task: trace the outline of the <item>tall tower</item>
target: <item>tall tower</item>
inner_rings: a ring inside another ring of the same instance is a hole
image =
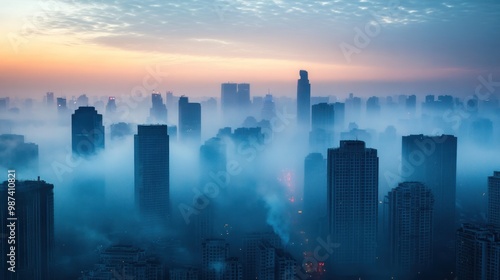
[[[155,123],[166,124],[167,122],[167,118],[168,114],[166,106],[163,102],[163,101],[162,97],[160,93],[153,93],[152,96],[152,106],[150,110],[150,118],[151,122]]]
[[[227,123],[232,115],[237,103],[237,99],[238,85],[235,83],[225,83],[221,84],[221,107],[224,123]]]
[[[340,142],[340,148],[332,148],[328,150],[327,167],[327,211],[329,226],[329,232],[332,237],[332,242],[340,244],[338,248],[333,248],[332,260],[336,271],[340,274],[357,275],[366,273],[376,261],[377,223],[378,193],[378,175],[379,161],[376,149],[366,148],[364,141],[349,140]]]
[[[191,142],[199,144],[201,140],[201,107],[200,103],[189,103],[188,97],[182,96],[179,100],[179,137],[180,141],[185,142]]]
[[[388,196],[389,218],[389,241],[390,259],[391,265],[395,272],[403,277],[415,276],[419,272],[429,269],[432,261],[432,223],[433,197],[431,191],[421,183],[417,182],[405,182],[400,184],[389,192]]]
[[[326,194],[327,178],[326,169],[327,171],[326,160],[321,153],[311,153],[305,158],[304,165],[304,193],[303,212],[302,216],[305,221],[303,224],[307,227],[306,231],[308,238],[313,238],[320,235],[319,221],[323,217],[326,210],[326,204],[327,202],[325,198]]]
[[[304,126],[308,128],[310,125],[310,106],[311,86],[309,82],[308,76],[308,72],[304,70],[300,70],[299,74],[300,78],[297,85],[297,120],[299,125]]]
[[[309,140],[311,152],[317,152],[326,155],[327,149],[333,146],[334,113],[334,104],[320,103],[312,106],[312,118],[311,125],[312,129],[309,135]]]
[[[425,136],[421,134],[417,135],[403,136],[402,141],[402,176],[404,181],[412,181],[421,182],[432,191],[435,200],[434,209],[433,225],[435,234],[434,243],[440,246],[447,244],[448,248],[454,246],[456,223],[455,211],[456,191],[456,173],[457,151],[457,138],[451,135],[433,136]]]
[[[163,227],[167,225],[170,212],[169,179],[169,138],[167,125],[138,125],[138,133],[134,138],[134,161],[135,183],[135,200],[137,209],[141,219],[146,226],[153,228],[157,226]]]
[[[0,188],[0,199],[2,202],[2,207],[0,207],[0,235],[6,238],[1,238],[0,249],[2,253],[0,256],[0,278],[7,280],[16,280],[29,279],[38,280],[53,279],[51,268],[54,250],[54,208],[53,185],[49,184],[44,181],[39,180],[37,181],[16,181],[14,191],[9,188],[9,183],[4,181]],[[9,263],[12,257],[7,256],[12,250],[11,246],[15,246],[15,273],[8,271]],[[15,200],[15,209],[11,211],[7,208],[8,197],[13,197]],[[15,239],[8,239],[7,236],[15,236]],[[14,228],[7,227],[14,222]],[[15,243],[9,242],[7,240],[15,240]]]
[[[105,148],[105,129],[102,120],[102,115],[98,113],[94,107],[79,107],[72,116],[72,150],[75,155],[84,156],[89,156],[94,155]]]
[[[500,229],[500,171],[495,171],[493,176],[488,177],[488,223],[493,225],[499,229]]]

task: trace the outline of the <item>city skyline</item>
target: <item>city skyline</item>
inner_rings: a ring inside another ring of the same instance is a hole
[[[300,69],[308,69],[315,85],[312,89],[313,95],[344,95],[353,92],[362,96],[399,93],[418,94],[444,92],[465,95],[475,90],[480,75],[499,74],[497,49],[500,44],[498,29],[494,28],[499,22],[499,3],[487,0],[470,2],[399,1],[363,0],[356,3],[337,1],[268,1],[248,2],[240,0],[189,1],[180,3],[174,1],[141,3],[131,0],[118,3],[90,2],[83,0],[39,2],[32,0],[15,2],[0,12],[1,23],[0,56],[3,62],[0,66],[1,95],[32,97],[47,91],[66,96],[78,95],[84,93],[91,95],[116,95],[127,94],[151,72],[160,73],[161,78],[151,90],[172,91],[181,95],[198,96],[203,95],[214,96],[218,95],[218,82],[245,81],[253,84],[254,93],[265,94],[269,88],[276,96],[294,96],[294,73]]]

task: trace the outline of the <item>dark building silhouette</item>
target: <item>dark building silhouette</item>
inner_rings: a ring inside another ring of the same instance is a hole
[[[327,168],[326,160],[321,153],[311,153],[305,158],[304,165],[304,192],[303,211],[302,215],[306,229],[306,233],[309,238],[313,239],[320,234],[321,227],[320,224],[320,220],[326,211],[326,195],[327,177],[326,166]]]
[[[412,277],[431,268],[432,261],[432,238],[433,232],[432,228],[433,206],[434,200],[430,189],[418,182],[405,182],[399,184],[398,187],[394,188],[388,193],[389,223],[389,237],[390,263],[393,272],[403,278]]]
[[[488,177],[488,223],[493,225],[500,230],[500,171],[495,171],[493,175]]]
[[[166,124],[167,122],[167,110],[166,106],[163,102],[163,99],[160,93],[153,93],[152,96],[152,106],[150,110],[150,121],[151,123],[162,124]]]
[[[54,93],[52,92],[47,92],[46,95],[46,103],[48,107],[53,107],[54,105]]]
[[[170,197],[169,190],[170,186],[169,177],[169,140],[168,129],[166,125],[138,125],[138,132],[135,136],[134,147],[135,201],[138,212],[143,223],[148,229],[163,228],[167,225],[170,213]]]
[[[307,128],[310,126],[311,105],[310,101],[311,97],[311,86],[308,77],[308,72],[304,70],[299,71],[300,78],[297,83],[297,120],[298,124]]]
[[[264,241],[259,244],[257,248],[256,263],[256,268],[258,275],[256,279],[268,279],[273,280],[284,279],[291,280],[296,279],[296,271],[297,263],[291,255],[283,250],[275,247],[268,242]]]
[[[274,248],[278,249],[282,249],[282,246],[280,237],[274,233],[269,233],[254,233],[248,234],[243,237],[243,258],[244,280],[251,280],[256,279],[259,275],[258,264],[259,258],[259,246],[264,243],[268,244]]]
[[[107,248],[100,253],[100,258],[99,263],[95,264],[93,269],[89,271],[84,271],[79,280],[112,280],[123,279],[146,280],[161,280],[165,279],[162,264],[158,258],[147,256],[145,250],[135,247],[127,245],[116,245]]]
[[[114,140],[123,139],[129,136],[133,135],[132,125],[128,123],[122,122],[117,123],[111,124],[110,129],[110,136],[111,140]]]
[[[182,96],[179,100],[179,139],[183,142],[187,142],[200,143],[201,139],[201,107],[200,103],[189,103],[188,97]]]
[[[177,123],[178,120],[176,119],[178,116],[178,107],[179,97],[174,95],[172,92],[168,91],[166,94],[166,105],[168,112],[168,119],[170,123]]]
[[[333,128],[339,131],[339,130],[343,130],[345,125],[345,103],[335,102],[334,104],[333,102],[334,108],[334,125],[336,126]]]
[[[206,239],[202,244],[202,280],[224,280],[224,271],[227,260],[229,256],[229,246],[224,239]]]
[[[74,113],[71,118],[72,134],[72,148],[73,154],[80,156],[87,156],[96,155],[97,153],[105,148],[105,129],[102,120],[102,115],[98,113],[94,107],[79,107]]]
[[[68,110],[66,98],[57,98],[57,109],[60,116],[62,115],[66,115],[68,112]]]
[[[2,170],[12,169],[17,171],[17,178],[22,178],[24,179],[31,178],[38,175],[39,166],[38,153],[38,145],[31,143],[25,143],[24,135],[4,134],[0,136],[0,166]]]
[[[456,247],[457,254],[456,261],[456,279],[479,280],[493,280],[500,279],[500,230],[491,226],[486,226],[470,224],[464,224],[461,228],[457,230]]]
[[[85,107],[89,106],[89,101],[88,97],[84,94],[82,95],[81,95],[77,98],[76,103],[76,107]]]
[[[379,98],[375,96],[371,96],[373,97],[368,98],[366,104],[366,114],[368,119],[373,118],[380,117],[381,107],[380,108]]]
[[[434,209],[433,225],[435,234],[434,242],[438,247],[447,246],[452,249],[454,243],[456,224],[455,206],[456,200],[456,173],[457,151],[457,138],[451,135],[432,136],[416,135],[411,135],[402,137],[402,179],[406,181],[414,181],[421,182],[432,191],[435,200]],[[433,252],[438,253],[444,252],[435,247]]]
[[[250,84],[246,83],[242,83],[238,84],[234,83],[222,83],[221,86],[221,107],[223,120],[225,124],[239,125],[247,115],[249,111],[251,103],[250,100]]]
[[[346,120],[348,123],[353,122],[357,122],[360,120],[361,114],[362,101],[360,97],[355,97],[354,94],[350,93],[348,98],[346,99],[345,104],[345,116]]]
[[[334,112],[334,104],[320,103],[318,104],[312,105],[312,115],[311,125],[312,129],[309,135],[309,139],[310,149],[311,152],[318,152],[326,155],[327,149],[333,146]]]
[[[327,209],[329,232],[334,243],[341,244],[338,248],[333,249],[331,260],[334,266],[333,270],[336,274],[356,276],[369,273],[376,261],[378,194],[378,168],[379,162],[376,149],[365,148],[365,143],[361,141],[340,141],[340,147],[328,149],[327,177]]]
[[[15,214],[11,215],[7,207],[8,196],[11,196],[7,181],[0,186],[0,198],[2,202],[2,207],[0,207],[0,235],[2,235],[0,249],[0,278],[7,280],[41,280],[54,279],[53,263],[54,259],[54,206],[53,185],[49,184],[44,181],[39,180],[37,181],[16,181],[15,186],[15,193],[12,195],[15,199],[15,209],[11,211]],[[15,246],[15,273],[8,271],[10,256],[6,255],[10,253],[11,246]],[[15,244],[9,242],[7,236],[13,236],[9,226],[13,221],[15,224]],[[15,220],[10,220],[10,218],[18,218]]]
[[[110,96],[106,105],[106,113],[108,114],[112,114],[116,113],[117,108],[116,103],[115,97],[111,96]]]
[[[411,95],[409,96],[408,96],[405,102],[406,114],[409,117],[414,117],[416,113],[416,97],[415,95]]]
[[[276,117],[276,108],[275,103],[273,100],[273,96],[270,94],[266,94],[266,96],[264,98],[262,106],[261,115],[262,119],[269,120],[269,121]]]
[[[223,279],[226,280],[243,280],[243,265],[239,260],[238,258],[234,257],[229,257],[225,262],[224,275]]]

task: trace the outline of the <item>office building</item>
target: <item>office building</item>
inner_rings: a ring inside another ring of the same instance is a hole
[[[193,103],[189,102],[188,97],[182,96],[179,100],[178,111],[179,109],[179,140],[182,142],[187,142],[199,144],[201,140],[201,107],[200,103]]]
[[[488,223],[500,229],[500,171],[495,171],[493,175],[488,177]]]
[[[311,104],[310,106],[311,98],[311,86],[308,77],[308,72],[304,70],[300,70],[299,75],[300,77],[297,83],[297,121],[300,126],[303,126],[309,130],[311,114]]]
[[[94,107],[79,107],[74,113],[71,118],[72,134],[72,150],[74,155],[83,156],[83,157],[88,156],[95,155],[105,148],[105,129],[103,125],[102,117]]]

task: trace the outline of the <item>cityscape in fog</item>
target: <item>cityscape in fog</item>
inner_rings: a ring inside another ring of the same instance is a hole
[[[3,202],[15,197],[15,208],[1,207],[2,243],[1,267],[3,279],[386,279],[496,279],[499,274],[500,222],[499,99],[486,88],[467,98],[445,95],[405,95],[361,97],[351,94],[346,98],[314,95],[314,76],[304,69],[297,72],[296,97],[274,97],[271,91],[263,95],[253,94],[250,83],[220,83],[220,97],[194,98],[167,92],[130,96],[81,96],[67,98],[52,92],[25,99],[4,97],[0,99],[1,129],[0,142],[2,174],[15,174],[15,189],[7,176],[0,193]],[[11,258],[11,239],[16,240],[15,257]],[[9,227],[12,216],[17,218],[13,232]]]
[[[0,280],[453,280],[500,280],[500,1],[487,0],[468,1],[392,0],[281,0],[259,1],[233,0],[133,0],[111,1],[84,0],[14,0],[0,8],[0,175]]]

